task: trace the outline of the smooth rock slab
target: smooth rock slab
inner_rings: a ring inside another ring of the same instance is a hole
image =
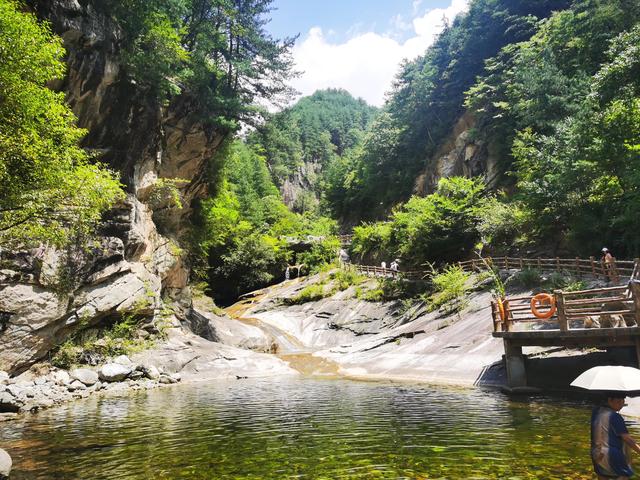
[[[107,382],[116,382],[124,380],[131,372],[131,368],[127,366],[115,363],[110,363],[103,366],[100,371],[99,376],[100,379]]]
[[[76,380],[87,386],[94,385],[99,379],[99,375],[94,371],[89,369],[83,368],[78,368],[71,371],[70,373],[70,377]]]
[[[12,467],[12,460],[8,453],[4,450],[0,448],[0,480],[3,479],[8,478]]]

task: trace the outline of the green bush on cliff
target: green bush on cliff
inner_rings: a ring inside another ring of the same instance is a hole
[[[123,195],[117,176],[103,166],[93,162],[79,144],[85,132],[75,126],[76,119],[64,101],[64,93],[57,93],[47,88],[47,82],[64,77],[65,68],[62,60],[65,52],[60,38],[52,34],[47,26],[38,23],[33,15],[21,12],[21,6],[12,0],[0,0],[0,245],[48,242],[58,245],[67,243],[72,236],[89,232],[104,211]]]
[[[471,280],[472,274],[466,272],[461,268],[457,266],[449,266],[432,277],[432,282],[434,289],[433,293],[426,297],[430,312],[444,306],[448,312],[456,312],[465,308],[468,304],[468,300],[466,297],[472,287]]]

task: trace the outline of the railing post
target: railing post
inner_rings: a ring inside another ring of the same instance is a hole
[[[640,326],[640,283],[637,281],[632,279],[629,284],[629,288],[630,288],[634,305],[635,312],[634,312],[636,323],[636,325]]]
[[[506,256],[504,257],[505,263],[505,270],[509,270],[509,265],[508,256]]]
[[[520,270],[522,271],[524,269],[523,264],[523,258],[521,257],[519,257]]]
[[[537,262],[539,273],[542,274],[542,267],[541,258],[539,257],[537,257]]]
[[[598,275],[597,275],[595,267],[595,260],[593,256],[590,256],[589,259],[590,261],[592,274],[594,278],[597,278]]]
[[[501,319],[500,320],[499,315],[497,312],[496,303],[493,299],[491,302],[491,310],[493,322],[494,329],[494,333],[502,330]]]
[[[514,323],[511,317],[510,318],[509,306],[509,302],[506,298],[502,300],[503,304],[503,308],[505,313],[504,328],[505,331],[509,332],[513,330],[513,323]]]
[[[580,259],[579,257],[575,257],[575,260],[577,272],[577,276],[580,277],[581,275],[580,263]]]
[[[556,271],[558,272],[562,271],[560,269],[560,258],[558,257],[556,257]]]
[[[559,327],[560,331],[568,331],[568,322],[565,311],[563,292],[560,290],[555,290],[554,293],[556,298],[557,318],[558,316]]]

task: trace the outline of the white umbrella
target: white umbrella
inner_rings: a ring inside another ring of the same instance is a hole
[[[587,370],[575,379],[570,385],[589,390],[601,390],[625,392],[636,391],[640,391],[640,369],[622,366],[598,366]]]

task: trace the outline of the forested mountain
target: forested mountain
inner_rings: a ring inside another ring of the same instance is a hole
[[[326,89],[302,98],[292,106],[276,114],[257,130],[248,141],[254,150],[264,153],[273,178],[282,193],[285,203],[294,210],[300,212],[317,209],[318,203],[321,198],[326,175],[345,158],[351,156],[362,140],[363,134],[378,110],[361,99],[356,99],[344,90]]]
[[[456,234],[450,227],[476,230],[467,241],[488,240],[491,228],[502,243],[492,248],[521,248],[589,254],[597,253],[602,245],[612,245],[621,257],[640,254],[640,210],[637,193],[640,143],[638,23],[640,19],[640,2],[633,0],[515,1],[473,0],[467,13],[455,18],[423,56],[402,66],[387,102],[367,132],[360,150],[327,185],[332,210],[351,223],[368,219],[383,219],[395,206],[394,223],[412,192],[420,195],[439,194],[420,206],[433,227],[443,221],[450,226],[436,234],[423,232],[438,237]],[[481,176],[490,189],[506,190],[494,217],[462,224],[455,220],[460,212],[447,213],[438,207],[449,189],[439,184],[440,179],[454,175]],[[369,231],[391,255],[402,253],[421,261],[436,261],[445,252],[433,246],[426,255],[403,250],[402,232],[390,232],[381,226]],[[511,231],[511,240],[505,240],[505,231]]]

